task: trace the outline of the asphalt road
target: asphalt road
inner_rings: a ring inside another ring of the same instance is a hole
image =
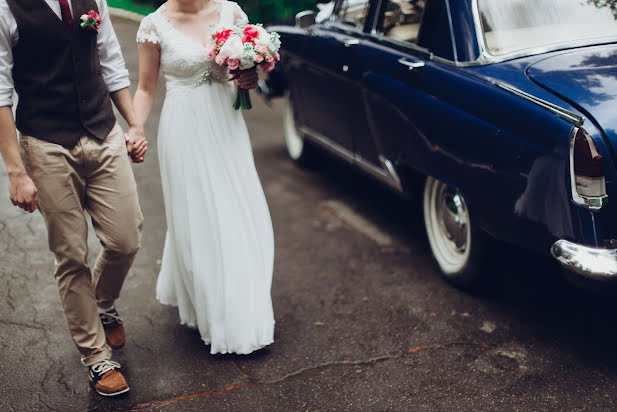
[[[113,356],[121,362],[132,391],[119,399],[104,399],[93,393],[67,331],[52,274],[53,258],[47,249],[45,228],[40,214],[28,215],[10,206],[5,168],[0,169],[0,391],[0,411],[54,410],[58,411],[115,410],[178,411],[224,410],[243,411],[291,410],[522,411],[593,411],[617,409],[616,309],[614,296],[592,297],[568,286],[550,261],[508,247],[498,246],[495,256],[495,276],[503,277],[502,291],[490,297],[473,297],[443,283],[429,252],[417,203],[405,201],[335,161],[326,160],[314,171],[299,170],[285,155],[278,104],[269,109],[255,98],[256,108],[246,115],[254,146],[256,162],[272,212],[276,239],[276,263],[272,293],[277,325],[274,345],[251,356],[212,356],[194,331],[179,325],[176,309],[159,304],[154,297],[165,229],[165,222],[156,151],[156,126],[162,101],[159,97],[148,131],[151,142],[147,163],[134,167],[145,217],[144,243],[117,306],[124,318],[128,344]],[[137,70],[134,22],[114,20],[135,86]],[[100,248],[91,232],[91,260]]]

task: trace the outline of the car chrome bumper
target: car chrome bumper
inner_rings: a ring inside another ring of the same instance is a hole
[[[559,240],[552,245],[551,250],[552,256],[562,265],[567,269],[581,276],[592,279],[599,280],[608,280],[617,279],[617,249],[597,248],[577,244],[564,240]]]

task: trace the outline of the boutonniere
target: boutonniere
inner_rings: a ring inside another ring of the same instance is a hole
[[[94,10],[90,10],[87,14],[83,14],[80,19],[82,20],[81,27],[87,29],[92,30],[98,33],[99,27],[101,23],[101,18],[99,14]]]

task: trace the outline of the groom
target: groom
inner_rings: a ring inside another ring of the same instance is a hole
[[[88,369],[88,376],[99,395],[111,396],[126,392],[129,388],[116,362],[111,361],[111,348],[124,345],[124,329],[114,305],[140,244],[142,217],[129,157],[138,163],[143,161],[147,145],[140,128],[136,128],[127,72],[117,39],[111,24],[105,0],[0,0],[0,150],[8,171],[10,196],[12,203],[29,212],[40,209],[47,227],[49,246],[55,257],[55,277],[70,333],[81,355],[81,361]],[[91,216],[94,229],[104,248],[91,271],[87,264],[87,222],[84,210]],[[111,100],[130,126],[125,136],[114,116]],[[15,123],[11,107],[13,87],[19,96]],[[80,16],[89,14],[86,28],[82,27]],[[19,146],[16,137],[16,126],[20,132]]]

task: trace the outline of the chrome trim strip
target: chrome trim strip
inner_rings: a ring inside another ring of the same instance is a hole
[[[617,279],[617,249],[611,249],[595,248],[581,245],[565,240],[559,240],[552,245],[550,252],[552,256],[565,268],[583,277],[598,280],[608,280]]]
[[[477,43],[479,50],[479,56],[475,63],[480,64],[487,64],[490,60],[490,55],[487,50],[484,35],[481,24],[481,20],[478,3],[478,0],[472,0],[472,11],[475,29],[477,41]]]
[[[506,83],[492,79],[488,79],[491,83],[507,91],[532,102],[550,111],[565,120],[577,127],[581,127],[584,122],[584,118],[577,114],[561,107],[532,95]]]
[[[360,169],[399,192],[403,192],[403,188],[399,177],[393,165],[389,160],[382,156],[378,157],[384,166],[384,169],[380,169],[357,154],[354,153],[310,128],[302,125],[299,129],[302,134],[325,149],[339,156],[344,160],[351,164],[357,165]]]
[[[495,55],[489,54],[483,64],[488,64],[497,63],[518,58],[525,57],[557,51],[583,47],[591,47],[617,43],[617,36],[614,37],[606,37],[596,39],[592,42],[588,40],[584,40],[567,42],[551,45],[539,46],[527,49],[525,49],[501,55]]]
[[[375,35],[377,34],[377,27],[379,20],[380,15],[383,4],[383,0],[378,0],[376,7],[375,15],[373,20],[372,25],[370,32],[370,34]]]
[[[324,148],[341,156],[345,160],[351,163],[353,163],[355,159],[353,152],[352,152],[340,145],[330,140],[316,131],[308,127],[304,126],[299,127],[300,132],[308,137],[316,143]]]
[[[382,164],[389,174],[393,184],[395,188],[402,192],[403,190],[402,184],[399,176],[391,161],[383,156],[379,154],[379,159]]]
[[[576,189],[576,180],[574,168],[574,150],[575,140],[579,127],[574,127],[570,135],[569,156],[569,168],[572,198],[575,203],[591,211],[599,211],[608,203],[608,194],[600,197],[593,197],[581,196]]]

